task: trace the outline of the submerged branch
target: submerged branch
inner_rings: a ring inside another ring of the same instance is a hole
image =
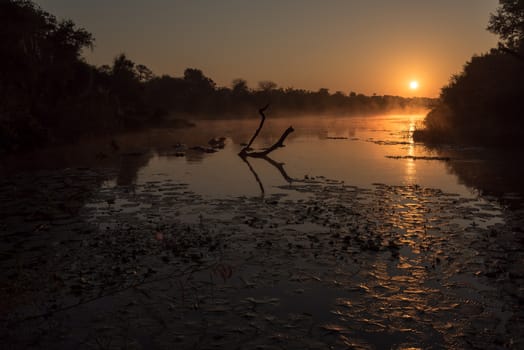
[[[269,104],[258,110],[261,117],[261,121],[256,131],[246,146],[239,152],[239,156],[247,165],[249,169],[254,176],[261,190],[261,197],[264,197],[265,192],[263,184],[258,175],[247,159],[247,157],[261,158],[265,160],[279,171],[282,177],[289,183],[296,181],[288,175],[284,169],[283,164],[275,161],[268,156],[271,152],[278,148],[285,147],[284,142],[288,135],[294,131],[292,126],[288,127],[277,141],[270,147],[261,151],[249,151],[252,144],[258,135],[263,126],[266,117],[264,112],[269,106]]]
[[[259,125],[254,134],[248,143],[238,154],[242,157],[248,157],[246,156],[255,157],[264,157],[276,149],[281,147],[285,147],[283,143],[289,134],[294,131],[293,127],[291,126],[286,129],[277,142],[270,147],[262,151],[250,151],[252,144],[260,132],[264,124],[266,117],[264,113],[269,106],[268,104],[260,109],[259,108],[259,113],[261,116],[261,120]]]
[[[265,157],[270,153],[276,149],[285,146],[283,143],[287,136],[294,131],[293,127],[291,126],[286,129],[277,142],[270,147],[263,151],[257,151],[245,153],[245,156],[256,157]]]
[[[261,120],[259,125],[257,129],[252,137],[246,146],[241,150],[239,154],[242,155],[247,153],[262,128],[266,118],[264,113],[265,111],[269,106],[269,104],[266,104],[265,106],[260,109],[259,108],[259,113],[261,116]]]

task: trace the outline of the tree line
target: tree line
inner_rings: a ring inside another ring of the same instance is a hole
[[[261,81],[256,88],[250,88],[244,79],[234,79],[229,87],[220,87],[200,70],[193,68],[186,69],[182,77],[174,77],[167,75],[157,76],[146,66],[132,61],[124,54],[118,55],[110,65],[95,66],[87,63],[82,54],[83,50],[93,49],[94,39],[91,33],[77,26],[70,20],[59,20],[30,0],[0,0],[0,150],[14,150],[70,140],[79,136],[104,132],[113,132],[127,128],[165,124],[177,118],[205,116],[211,118],[224,117],[255,116],[258,108],[270,101],[274,114],[329,113],[376,113],[394,109],[419,108],[427,107],[433,100],[421,98],[404,98],[396,96],[367,96],[353,92],[348,94],[341,92],[330,93],[328,89],[322,88],[317,91],[278,87],[273,81]]]
[[[462,72],[451,77],[449,84],[442,88],[438,104],[430,111],[425,120],[425,129],[415,131],[415,140],[431,143],[452,143],[477,144],[491,146],[504,146],[521,144],[524,134],[524,0],[500,0],[496,13],[491,15],[487,29],[499,36],[500,40],[497,48],[491,49],[488,53],[473,56],[464,66]]]

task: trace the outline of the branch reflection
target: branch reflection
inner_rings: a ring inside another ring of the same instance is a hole
[[[268,156],[262,157],[257,157],[257,159],[263,159],[278,170],[282,177],[290,184],[293,182],[299,181],[297,179],[290,177],[287,173],[284,168],[284,164],[276,161]],[[247,156],[239,155],[239,156],[247,165],[251,173],[252,173],[260,188],[261,194],[262,199],[265,195],[265,189],[263,184],[258,174],[249,161]]]

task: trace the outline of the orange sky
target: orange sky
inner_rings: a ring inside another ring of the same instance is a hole
[[[261,80],[272,80],[280,86],[317,90],[322,87],[335,91],[399,95],[436,97],[451,75],[459,72],[464,64],[473,54],[485,52],[496,45],[497,38],[485,30],[490,14],[497,6],[498,0],[443,0],[439,1],[391,0],[276,0],[256,1],[234,0],[211,1],[159,0],[89,0],[36,0],[44,9],[62,18],[70,18],[94,34],[96,41],[95,51],[85,54],[89,62],[96,64],[107,64],[119,53],[124,52],[134,61],[148,66],[157,74],[181,76],[186,67],[200,68],[219,85],[228,86],[234,78],[244,78],[252,88]],[[413,79],[420,82],[419,90],[409,90],[409,84]]]

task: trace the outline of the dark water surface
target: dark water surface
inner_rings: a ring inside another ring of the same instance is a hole
[[[422,115],[387,115],[356,117],[312,117],[268,119],[254,147],[269,147],[290,124],[296,129],[287,139],[285,148],[276,151],[269,156],[277,163],[281,163],[288,176],[293,179],[321,176],[361,187],[370,187],[374,183],[397,185],[415,184],[469,197],[482,193],[513,198],[523,193],[524,186],[520,180],[524,172],[524,166],[519,164],[520,150],[505,150],[496,152],[472,148],[448,148],[432,149],[413,142],[411,132],[423,121]],[[250,196],[261,195],[260,187],[249,168],[237,155],[243,142],[247,142],[260,122],[256,117],[248,120],[224,120],[196,121],[196,127],[183,129],[158,129],[117,135],[100,139],[81,140],[76,144],[3,159],[0,169],[5,177],[19,172],[81,167],[98,168],[117,168],[118,175],[111,180],[120,185],[128,185],[155,180],[170,179],[189,183],[189,189],[203,195],[218,197],[243,195]],[[267,161],[259,159],[249,159],[250,165],[257,174],[266,194],[282,192],[278,187],[287,183],[280,171]],[[183,147],[206,146],[212,137],[226,137],[225,148],[214,155],[192,150],[186,152]],[[185,151],[184,157],[175,156],[180,148]],[[111,146],[112,140],[116,140],[117,150]]]
[[[413,142],[410,135],[422,115],[398,115],[373,117],[268,119],[256,146],[267,147],[291,124],[295,129],[284,147],[271,154],[272,160],[239,158],[237,154],[259,123],[255,120],[198,121],[195,128],[153,130],[110,137],[3,159],[0,186],[0,277],[0,342],[9,348],[158,349],[201,349],[224,348],[255,349],[303,348],[370,349],[519,348],[523,347],[524,321],[523,214],[520,204],[522,170],[511,151],[493,152],[473,148],[432,150]],[[226,139],[225,148],[213,154],[190,149],[222,135]]]

